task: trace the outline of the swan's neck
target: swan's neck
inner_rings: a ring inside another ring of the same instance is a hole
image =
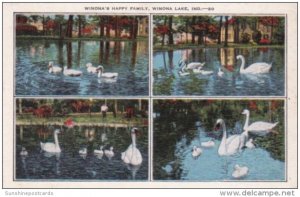
[[[98,72],[98,77],[100,78],[102,75],[102,71],[100,69]]]
[[[246,120],[244,125],[243,130],[247,130],[249,123],[249,118],[250,114],[248,112],[246,115]]]
[[[136,135],[135,134],[131,134],[132,142],[132,146],[135,147],[136,147]]]
[[[240,72],[245,70],[245,60],[243,56],[241,56],[241,60],[242,64],[241,62]]]
[[[222,140],[223,141],[226,143],[227,134],[226,127],[225,123],[223,121],[222,126],[223,133]]]
[[[56,147],[56,148],[60,149],[58,138],[57,133],[54,134],[54,139]]]

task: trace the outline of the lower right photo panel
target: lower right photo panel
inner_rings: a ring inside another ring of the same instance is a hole
[[[154,99],[153,105],[153,179],[159,181],[177,181],[175,180],[193,181],[286,181],[286,154],[285,143],[286,139],[285,124],[285,103],[283,99],[263,100],[209,100],[187,99]]]

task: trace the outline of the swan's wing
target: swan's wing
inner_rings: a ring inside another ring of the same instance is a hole
[[[264,62],[258,62],[253,64],[252,64],[246,68],[247,73],[248,72],[255,73],[261,73],[268,72],[270,70],[271,66],[272,65]]]
[[[272,123],[260,121],[256,121],[258,122],[255,122],[248,126],[247,130],[250,132],[253,131],[263,131],[270,130],[275,127],[278,123],[279,122],[275,123]]]
[[[235,153],[239,150],[241,141],[240,139],[240,135],[232,135],[234,136],[230,136],[227,140],[226,138],[226,142],[227,154],[230,155]]]
[[[196,62],[192,62],[187,65],[187,69],[194,69],[199,67],[203,67],[204,65],[204,63]]]
[[[43,143],[42,149],[51,152],[48,150],[55,150],[56,149],[56,145],[53,143],[47,142],[49,143]],[[42,143],[41,144],[42,146]]]

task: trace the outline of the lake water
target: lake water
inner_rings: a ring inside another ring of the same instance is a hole
[[[219,96],[284,96],[285,76],[284,49],[282,48],[225,48],[208,48],[204,49],[189,49],[169,51],[158,51],[153,53],[153,59],[154,95],[188,95]],[[239,72],[241,61],[236,59],[237,54],[245,56],[246,66],[256,62],[263,62],[272,63],[272,70],[267,74],[252,75],[248,74],[239,74]],[[206,75],[191,73],[190,75],[182,76],[178,74],[179,69],[178,62],[184,54],[188,58],[188,62],[206,62],[206,63],[202,70],[214,71],[212,75]],[[225,74],[220,78],[217,73],[220,67]]]
[[[52,179],[63,180],[67,179],[76,180],[97,180],[101,181],[116,180],[148,180],[148,128],[140,128],[141,134],[137,139],[137,147],[140,151],[144,160],[141,165],[136,167],[125,164],[121,159],[121,152],[124,152],[131,143],[130,129],[126,128],[92,127],[79,127],[69,128],[49,126],[17,126],[16,145],[16,179]],[[62,150],[60,154],[53,154],[42,152],[40,146],[40,142],[53,142],[53,131],[57,128],[61,129],[61,133],[57,135]],[[93,153],[94,149],[99,149],[99,145],[103,145],[105,150],[113,146],[115,155],[111,159],[105,156],[99,157]],[[80,155],[78,151],[86,146],[88,153],[85,157]],[[20,156],[21,147],[25,147],[28,151],[28,156]]]
[[[16,40],[16,65],[15,74],[16,74],[15,89],[16,95],[115,95],[119,96],[144,95],[148,95],[148,41],[142,41],[133,42],[129,41],[71,41],[27,40]],[[87,73],[86,63],[90,62],[95,66],[100,64],[105,68],[104,72],[117,72],[119,75],[116,82],[107,81],[103,80],[99,80],[96,74]],[[49,61],[53,61],[55,65],[64,66],[82,71],[83,75],[79,77],[74,77],[64,76],[62,73],[58,74],[50,74],[48,71],[48,65]]]
[[[170,122],[170,123],[155,121],[154,132],[154,180],[178,180],[201,181],[242,181],[246,180],[251,181],[259,180],[264,181],[285,181],[285,163],[272,157],[270,153],[256,144],[256,148],[252,149],[243,149],[242,152],[232,156],[218,156],[218,150],[222,135],[220,132],[213,131],[213,126],[202,125],[199,121],[194,122],[191,120],[189,123]],[[231,177],[236,164],[243,166],[247,166],[249,170],[248,175],[242,178],[238,179]],[[192,152],[193,146],[197,146],[202,148],[203,152],[198,158],[192,158]],[[228,135],[236,134],[236,130],[241,130],[242,126],[241,122],[236,122],[234,130],[227,127]],[[215,147],[209,148],[201,147],[201,142],[205,142],[212,139],[215,143]],[[193,122],[192,128],[188,128],[183,124],[188,124]]]

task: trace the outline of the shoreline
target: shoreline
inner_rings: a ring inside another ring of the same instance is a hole
[[[227,47],[225,47],[222,45],[217,44],[201,45],[176,45],[158,46],[154,46],[153,48],[153,52],[168,51],[184,49],[195,49],[199,48],[203,49],[208,48],[284,48],[284,45],[261,45],[243,44],[231,44],[229,43]]]
[[[56,36],[33,36],[21,35],[17,35],[16,38],[18,40],[28,40],[32,39],[43,40],[51,40],[68,41],[90,41],[126,41],[130,42],[139,41],[147,41],[148,39],[148,37],[142,36],[135,38],[137,39],[119,38],[113,38],[101,37],[103,38],[97,37],[71,37],[73,38],[63,37],[63,38]]]

